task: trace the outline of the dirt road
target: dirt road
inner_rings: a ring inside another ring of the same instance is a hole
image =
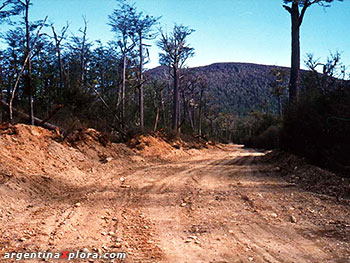
[[[71,167],[61,173],[52,173],[46,178],[41,175],[26,188],[19,183],[13,184],[6,182],[1,187],[0,248],[1,262],[19,262],[2,258],[7,251],[75,251],[79,249],[88,252],[128,252],[124,262],[173,262],[186,263],[213,262],[217,263],[246,262],[316,262],[350,262],[350,207],[337,202],[333,198],[304,191],[280,178],[274,166],[258,163],[261,154],[232,144],[221,149],[212,150],[173,161],[161,161],[128,167],[118,166],[113,161],[90,168]],[[80,259],[73,262],[112,262],[98,259]],[[5,197],[5,191],[9,186],[13,191]],[[38,260],[24,260],[21,262],[38,262]],[[74,175],[82,180],[70,180]]]

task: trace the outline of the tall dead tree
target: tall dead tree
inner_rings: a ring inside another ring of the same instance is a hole
[[[25,24],[26,45],[24,55],[25,53],[25,58],[29,58],[26,64],[26,72],[24,76],[24,82],[25,88],[28,92],[29,100],[29,110],[30,124],[34,126],[34,98],[33,94],[34,92],[32,84],[32,69],[30,52],[31,48],[30,43],[31,39],[30,34],[29,11],[29,8],[31,4],[30,0],[27,0],[23,1],[19,1],[23,4],[25,11],[25,12],[24,16]]]
[[[46,18],[42,21],[41,25],[38,30],[32,46],[31,48],[26,55],[23,65],[19,73],[18,74],[15,84],[15,85],[12,91],[11,97],[9,101],[9,116],[11,123],[13,119],[12,107],[14,98],[21,78],[28,64],[31,59],[32,53],[40,36],[40,32],[43,26],[44,26],[47,19],[47,17],[44,17]],[[33,121],[35,120],[34,116],[27,115],[30,117],[31,125],[34,125]],[[32,110],[32,108],[30,112],[34,112]],[[27,80],[24,77],[25,81]],[[32,103],[31,106],[33,106]]]
[[[172,32],[170,34],[160,31],[161,35],[161,39],[157,43],[158,47],[164,52],[159,54],[160,59],[159,60],[160,64],[168,66],[172,70],[173,86],[173,108],[172,125],[172,129],[177,132],[179,127],[180,105],[180,94],[179,85],[180,69],[183,67],[186,60],[194,55],[194,48],[188,46],[186,42],[189,35],[190,35],[195,31],[189,28],[182,25],[175,25]]]
[[[53,33],[53,37],[55,41],[55,47],[57,55],[57,58],[59,70],[60,84],[60,88],[63,88],[64,84],[64,74],[61,52],[61,43],[65,37],[65,33],[66,33],[69,27],[69,26],[68,22],[66,26],[62,28],[61,33],[60,35],[57,35],[54,25],[52,23],[51,28]]]
[[[155,18],[147,15],[145,17],[141,11],[134,18],[134,23],[135,31],[137,35],[137,40],[139,49],[138,51],[139,55],[138,80],[139,102],[139,118],[140,126],[143,130],[144,124],[144,88],[143,90],[144,78],[143,73],[144,69],[143,68],[146,61],[145,60],[148,56],[148,49],[146,56],[144,51],[147,46],[145,43],[146,40],[150,40],[154,39],[156,35],[152,32],[152,28],[158,23],[159,18]]]
[[[119,1],[120,4],[118,9],[115,9],[113,13],[109,17],[109,24],[112,28],[112,30],[116,35],[118,39],[117,43],[121,51],[122,55],[122,76],[121,99],[121,105],[120,114],[121,126],[125,126],[125,110],[126,78],[126,74],[128,59],[129,54],[133,51],[136,45],[135,40],[136,40],[135,33],[135,23],[136,11],[134,7],[128,4],[123,1]]]
[[[300,76],[300,28],[306,11],[311,5],[318,4],[324,7],[330,6],[328,4],[335,0],[282,0],[286,4],[282,6],[290,13],[291,17],[291,68],[289,88],[289,102],[292,104],[297,101],[299,96]],[[337,1],[343,1],[339,0]]]

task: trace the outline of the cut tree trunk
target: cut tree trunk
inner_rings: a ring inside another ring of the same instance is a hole
[[[154,127],[153,131],[155,132],[157,129],[159,118],[159,113],[160,111],[158,106],[157,108],[156,115]]]
[[[55,125],[42,120],[38,118],[34,117],[34,121],[35,125],[37,125],[47,129],[52,130],[58,131],[61,133],[64,131],[59,127]],[[13,112],[17,114],[21,117],[25,119],[29,119],[29,115],[18,110],[14,108],[13,107]],[[7,108],[9,107],[9,104],[2,100],[0,100],[0,106]],[[52,114],[51,118],[53,116]]]

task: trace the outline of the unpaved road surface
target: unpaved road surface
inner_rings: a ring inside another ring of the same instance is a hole
[[[1,262],[19,262],[3,258],[5,252],[14,251],[76,251],[77,249],[101,253],[108,252],[127,252],[127,257],[123,262],[165,262],[190,263],[211,262],[215,263],[248,262],[280,262],[297,263],[310,262],[319,263],[334,262],[343,263],[350,262],[350,207],[330,197],[306,192],[280,178],[274,166],[257,162],[262,154],[233,145],[229,145],[220,149],[214,149],[195,155],[179,158],[175,161],[160,161],[134,167],[116,167],[108,163],[86,170],[75,167],[69,174],[77,174],[82,177],[84,183],[77,181],[70,181],[64,170],[59,174],[52,174],[48,177],[40,175],[31,187],[37,191],[17,189],[7,182],[2,187],[10,187],[21,194],[5,196],[1,195],[0,240]],[[93,259],[77,259],[71,262],[111,262],[111,260]],[[20,262],[40,262],[28,259]],[[63,262],[68,260],[62,259],[57,262]]]

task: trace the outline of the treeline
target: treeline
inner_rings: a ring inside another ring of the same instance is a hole
[[[187,58],[193,56],[195,50],[187,45],[186,40],[193,30],[181,25],[175,25],[171,33],[159,31],[159,19],[137,10],[135,6],[118,0],[118,6],[109,17],[109,26],[115,34],[115,39],[106,44],[88,39],[89,26],[85,17],[83,26],[76,34],[69,34],[69,25],[59,29],[53,24],[48,24],[48,18],[38,21],[30,21],[31,0],[1,0],[0,12],[1,23],[9,23],[10,29],[2,34],[5,44],[0,51],[0,78],[1,120],[15,122],[19,120],[14,108],[29,114],[25,121],[34,124],[34,117],[45,118],[63,105],[62,109],[50,120],[65,129],[80,126],[87,126],[110,132],[121,138],[125,138],[128,134],[139,130],[171,127],[175,130],[179,130],[181,125],[180,112],[180,72]],[[147,82],[145,75],[145,66],[149,60],[148,51],[151,41],[156,39],[161,51],[160,62],[169,68],[169,75],[172,79],[171,89],[165,97],[159,94],[160,84]],[[161,114],[163,120],[158,123]]]
[[[86,17],[82,21],[82,27],[78,32],[70,33],[69,23],[62,28],[57,28],[54,23],[48,23],[48,18],[38,21],[30,21],[32,0],[5,0],[0,8],[1,23],[9,23],[8,32],[3,32],[2,37],[5,44],[0,51],[1,61],[0,89],[1,109],[1,120],[14,122],[23,121],[34,125],[34,118],[47,119],[52,116],[50,121],[67,131],[80,127],[92,127],[111,134],[118,139],[126,139],[135,133],[163,129],[192,134],[202,137],[211,137],[231,139],[232,120],[239,112],[221,107],[222,102],[215,99],[216,95],[209,86],[222,85],[217,81],[211,81],[204,72],[189,72],[184,69],[187,59],[194,55],[194,49],[187,42],[188,37],[195,31],[183,25],[175,25],[170,33],[160,29],[160,18],[139,12],[136,7],[123,1],[118,1],[118,6],[109,16],[108,26],[116,35],[107,45],[99,41],[93,41],[88,38],[89,26]],[[166,70],[156,77],[144,69],[149,60],[148,50],[154,39],[160,51],[159,61]],[[18,114],[14,109],[26,113],[28,117],[23,118],[24,114]]]
[[[88,24],[85,17],[83,27],[75,34],[69,34],[69,25],[59,29],[53,24],[48,24],[46,19],[42,21],[30,21],[31,0],[10,0],[3,3],[1,12],[2,22],[7,22],[11,19],[11,29],[2,35],[7,47],[1,50],[1,77],[0,81],[1,93],[1,99],[10,105],[9,110],[3,107],[1,117],[3,121],[12,121],[18,116],[12,116],[11,105],[23,111],[28,112],[29,118],[29,123],[34,124],[33,117],[37,116],[43,118],[48,115],[59,105],[64,105],[63,109],[54,117],[56,123],[66,129],[72,126],[92,126],[103,130],[116,131],[125,135],[127,125],[134,123],[142,128],[143,124],[143,84],[144,65],[147,61],[147,51],[146,44],[147,40],[154,39],[153,30],[159,19],[149,16],[137,11],[135,7],[120,1],[119,6],[109,17],[109,25],[117,37],[106,45],[98,41],[89,41],[88,36]],[[43,26],[47,29],[45,35],[42,30]]]

